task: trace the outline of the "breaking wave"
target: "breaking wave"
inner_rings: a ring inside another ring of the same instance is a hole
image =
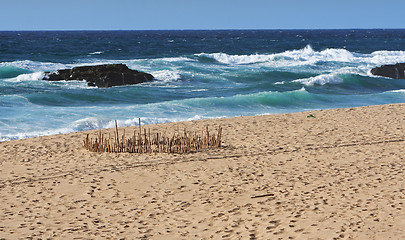
[[[343,82],[343,79],[341,78],[336,74],[324,74],[317,76],[303,79],[299,79],[292,81],[294,82],[298,82],[307,86],[312,86],[316,84],[320,85],[331,84],[339,84]]]
[[[305,48],[297,50],[289,50],[284,52],[271,54],[236,55],[231,55],[224,53],[204,53],[196,54],[197,57],[208,58],[212,59],[222,64],[237,65],[251,64],[266,63],[275,66],[285,66],[308,65],[312,65],[321,62],[334,62],[357,63],[362,63],[374,65],[390,64],[394,64],[398,62],[405,62],[405,51],[378,51],[368,54],[353,53],[345,49],[336,49],[330,48],[320,51],[313,50],[311,46],[308,44]]]

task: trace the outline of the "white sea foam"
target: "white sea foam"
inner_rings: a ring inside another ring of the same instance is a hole
[[[294,82],[298,82],[303,84],[306,86],[312,86],[316,84],[318,85],[333,84],[339,84],[343,82],[343,79],[341,78],[336,74],[323,74],[317,76],[303,79],[299,79],[292,81]]]
[[[405,51],[375,51],[369,55],[365,55],[364,57],[367,61],[366,62],[377,65],[390,64],[395,64],[401,62],[405,62]]]
[[[75,121],[72,125],[69,132],[78,131],[82,131],[96,129],[115,128],[115,120],[101,119],[102,118],[89,117],[91,118],[86,118]],[[194,115],[196,116],[182,118],[180,117],[174,117],[170,118],[166,117],[141,117],[141,125],[157,124],[171,122],[189,121],[196,120],[200,120],[205,118],[199,115]],[[134,118],[122,120],[117,120],[117,126],[120,127],[134,126],[139,124],[139,118]]]
[[[320,61],[327,61],[350,62],[355,59],[354,55],[350,52],[344,49],[328,49],[318,52],[313,50],[311,46],[309,45],[302,49],[286,51],[281,53],[271,54],[238,55],[231,55],[223,53],[219,53],[205,54],[206,53],[197,54],[197,56],[203,56],[207,57],[212,58],[221,63],[234,65],[243,64],[266,63],[272,63],[276,65],[285,65],[287,66],[305,64],[313,64]]]
[[[95,89],[98,87],[94,86],[88,86],[88,84],[86,80],[71,80],[67,81],[63,80],[61,81],[53,82],[53,84],[60,84],[66,89]]]
[[[205,92],[209,90],[207,89],[193,89],[195,90],[190,90],[190,92]]]
[[[261,55],[257,54],[253,55],[229,55],[225,53],[214,53],[210,54],[200,53],[201,54],[197,54],[197,56],[204,56],[210,58],[212,58],[221,63],[228,64],[249,64],[254,63],[265,62],[271,60],[272,56],[273,55]]]
[[[179,80],[181,77],[182,76],[178,73],[174,71],[168,70],[162,70],[158,71],[151,72],[151,73],[154,77],[156,79],[163,82],[170,82]]]
[[[42,71],[53,71],[58,69],[62,69],[71,67],[73,65],[68,65],[60,63],[45,62],[41,62],[26,60],[23,61],[6,62],[2,62],[1,61],[0,66],[13,66],[19,68],[24,69],[35,72]]]
[[[60,87],[66,89],[93,89],[97,87],[93,87],[89,86],[85,80],[72,80],[68,81],[62,80],[61,81],[49,82],[45,81],[40,83],[43,84],[51,84],[51,83],[56,87]],[[8,82],[12,82],[16,83],[23,82],[37,81],[43,79],[45,75],[44,72],[37,72],[33,73],[27,74],[22,74],[14,78],[9,78],[2,81]]]
[[[29,81],[33,81],[42,80],[44,77],[44,72],[33,72],[35,73],[26,74],[22,74],[14,78],[11,78],[4,81],[11,82],[18,82]]]
[[[405,89],[401,89],[397,90],[392,90],[387,92],[401,93],[404,93],[405,95]]]
[[[192,61],[196,61],[192,59],[187,57],[172,57],[168,58],[157,58],[152,60],[157,61],[174,62],[181,62]]]
[[[81,119],[76,121],[71,124],[72,131],[83,131],[88,130],[105,128],[109,125],[111,121],[108,119],[104,119],[93,117],[89,117],[87,118]],[[113,125],[109,126],[111,127],[111,128],[115,126]]]
[[[99,55],[105,52],[103,51],[95,51],[97,52],[92,52],[88,54],[90,55]]]
[[[336,62],[349,63],[366,64],[370,68],[378,65],[387,64],[394,64],[398,62],[405,62],[405,51],[378,51],[368,54],[353,53],[345,49],[336,49],[330,48],[320,51],[313,50],[311,46],[307,45],[305,48],[296,50],[289,50],[284,52],[272,54],[235,55],[231,55],[224,53],[201,53],[195,55],[211,58],[221,63],[232,65],[255,64],[265,64],[268,66],[277,67],[288,66],[311,65],[321,62]]]
[[[141,118],[141,125],[157,124],[170,122],[174,122],[189,121],[205,119],[203,116],[197,115],[193,115],[195,116],[182,118],[180,117],[174,117],[170,118],[164,117],[157,118],[159,117],[145,117]],[[138,125],[139,118],[132,118],[134,119],[129,119],[122,121],[117,121],[118,125],[123,126],[129,126]]]
[[[305,87],[300,88],[302,89],[290,91],[291,92],[307,92],[308,94],[308,92],[305,88]]]
[[[314,64],[318,62],[325,61],[347,62],[351,62],[355,58],[353,54],[345,49],[326,49],[322,51],[314,51],[310,45],[308,45],[304,48],[299,50],[284,51],[283,53],[273,54],[273,59],[281,61],[286,63],[286,65]]]
[[[17,133],[10,133],[2,134],[0,131],[0,142],[27,138],[67,133],[79,131],[83,131],[96,129],[115,128],[115,120],[111,120],[103,118],[90,117],[74,121],[69,127],[50,130],[37,131],[23,130]],[[179,118],[174,117],[172,118],[163,117],[159,118],[147,117],[141,118],[141,124],[143,125],[156,124],[170,122],[190,121],[203,119],[205,118],[199,115],[196,115],[191,117]],[[133,118],[131,119],[121,120],[117,120],[118,127],[122,127],[138,125],[138,118]]]
[[[43,136],[51,135],[62,134],[73,132],[73,130],[68,128],[62,128],[58,129],[41,131],[29,131],[29,130],[13,134],[1,134],[0,138],[0,142],[28,138]]]

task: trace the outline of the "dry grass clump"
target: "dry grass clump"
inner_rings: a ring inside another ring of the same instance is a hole
[[[89,133],[83,142],[83,147],[92,152],[98,152],[119,153],[123,152],[130,153],[187,153],[204,149],[213,148],[221,148],[221,143],[222,129],[220,126],[216,134],[211,134],[207,126],[205,130],[201,131],[200,135],[196,132],[189,132],[185,128],[183,132],[178,131],[172,134],[168,135],[157,132],[158,133],[151,133],[150,129],[142,128],[141,123],[139,118],[139,131],[135,130],[130,138],[126,137],[125,128],[121,137],[119,134],[117,125],[117,121],[115,121],[115,125],[116,125],[113,138],[110,133],[107,138],[100,130],[95,139],[89,138]]]

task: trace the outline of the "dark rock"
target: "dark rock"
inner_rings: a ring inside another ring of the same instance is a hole
[[[376,67],[371,70],[371,73],[374,75],[386,77],[396,79],[405,79],[405,63],[398,63],[394,65],[383,65],[380,67]]]
[[[105,88],[115,86],[138,84],[144,82],[151,81],[154,77],[150,74],[129,69],[126,65],[122,64],[106,64],[104,65],[75,67],[71,69],[65,69],[50,73],[51,72],[46,72],[43,80],[53,81],[70,80],[86,80],[89,86],[96,86],[100,88]]]

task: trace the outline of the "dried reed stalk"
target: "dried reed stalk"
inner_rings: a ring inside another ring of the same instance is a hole
[[[153,134],[151,133],[150,129],[143,128],[143,133],[142,132],[141,122],[139,118],[139,133],[134,130],[133,134],[130,138],[126,138],[125,128],[122,135],[120,138],[116,120],[113,139],[109,133],[108,138],[105,138],[100,129],[94,140],[87,135],[83,142],[83,147],[89,151],[94,152],[99,152],[118,153],[122,152],[133,153],[187,153],[209,148],[220,148],[222,145],[222,129],[220,126],[216,134],[210,134],[208,126],[206,126],[206,129],[201,131],[201,136],[196,132],[190,132],[185,129],[182,134],[179,129],[169,137],[166,132]]]

